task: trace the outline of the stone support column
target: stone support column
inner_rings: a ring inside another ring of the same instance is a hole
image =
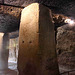
[[[9,38],[7,33],[0,33],[0,70],[4,70],[8,69],[8,62],[9,50],[8,45],[9,47]]]
[[[19,75],[59,75],[57,60],[55,48],[55,39],[54,26],[52,22],[51,11],[52,10],[50,10],[46,7],[42,5],[37,3],[34,3],[30,5],[23,9],[21,17],[20,29],[19,38],[19,52],[18,63],[18,67]]]

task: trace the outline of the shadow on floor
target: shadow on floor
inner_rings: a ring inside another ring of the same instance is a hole
[[[12,70],[8,69],[6,70],[0,70],[0,75],[17,75],[18,73],[19,72]]]

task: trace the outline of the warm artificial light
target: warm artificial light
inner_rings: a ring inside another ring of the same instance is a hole
[[[66,23],[68,23],[70,25],[74,25],[75,22],[74,21],[70,19],[66,19],[65,22]]]

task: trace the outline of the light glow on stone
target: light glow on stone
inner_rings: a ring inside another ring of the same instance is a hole
[[[66,18],[65,23],[67,23],[71,26],[74,26],[75,22],[73,21],[75,20],[67,19]]]
[[[3,36],[4,34],[5,33],[0,33],[0,36]]]
[[[69,24],[74,24],[74,21],[72,19]]]

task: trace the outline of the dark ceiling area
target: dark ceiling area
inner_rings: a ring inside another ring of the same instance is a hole
[[[5,32],[3,33],[10,32],[18,30],[19,26],[19,19],[18,19],[15,17],[11,15],[7,14],[0,14],[0,32]]]
[[[38,0],[37,2],[41,3],[50,8],[50,10],[51,8],[53,12],[59,14],[63,14],[67,16],[75,18],[75,0]]]

